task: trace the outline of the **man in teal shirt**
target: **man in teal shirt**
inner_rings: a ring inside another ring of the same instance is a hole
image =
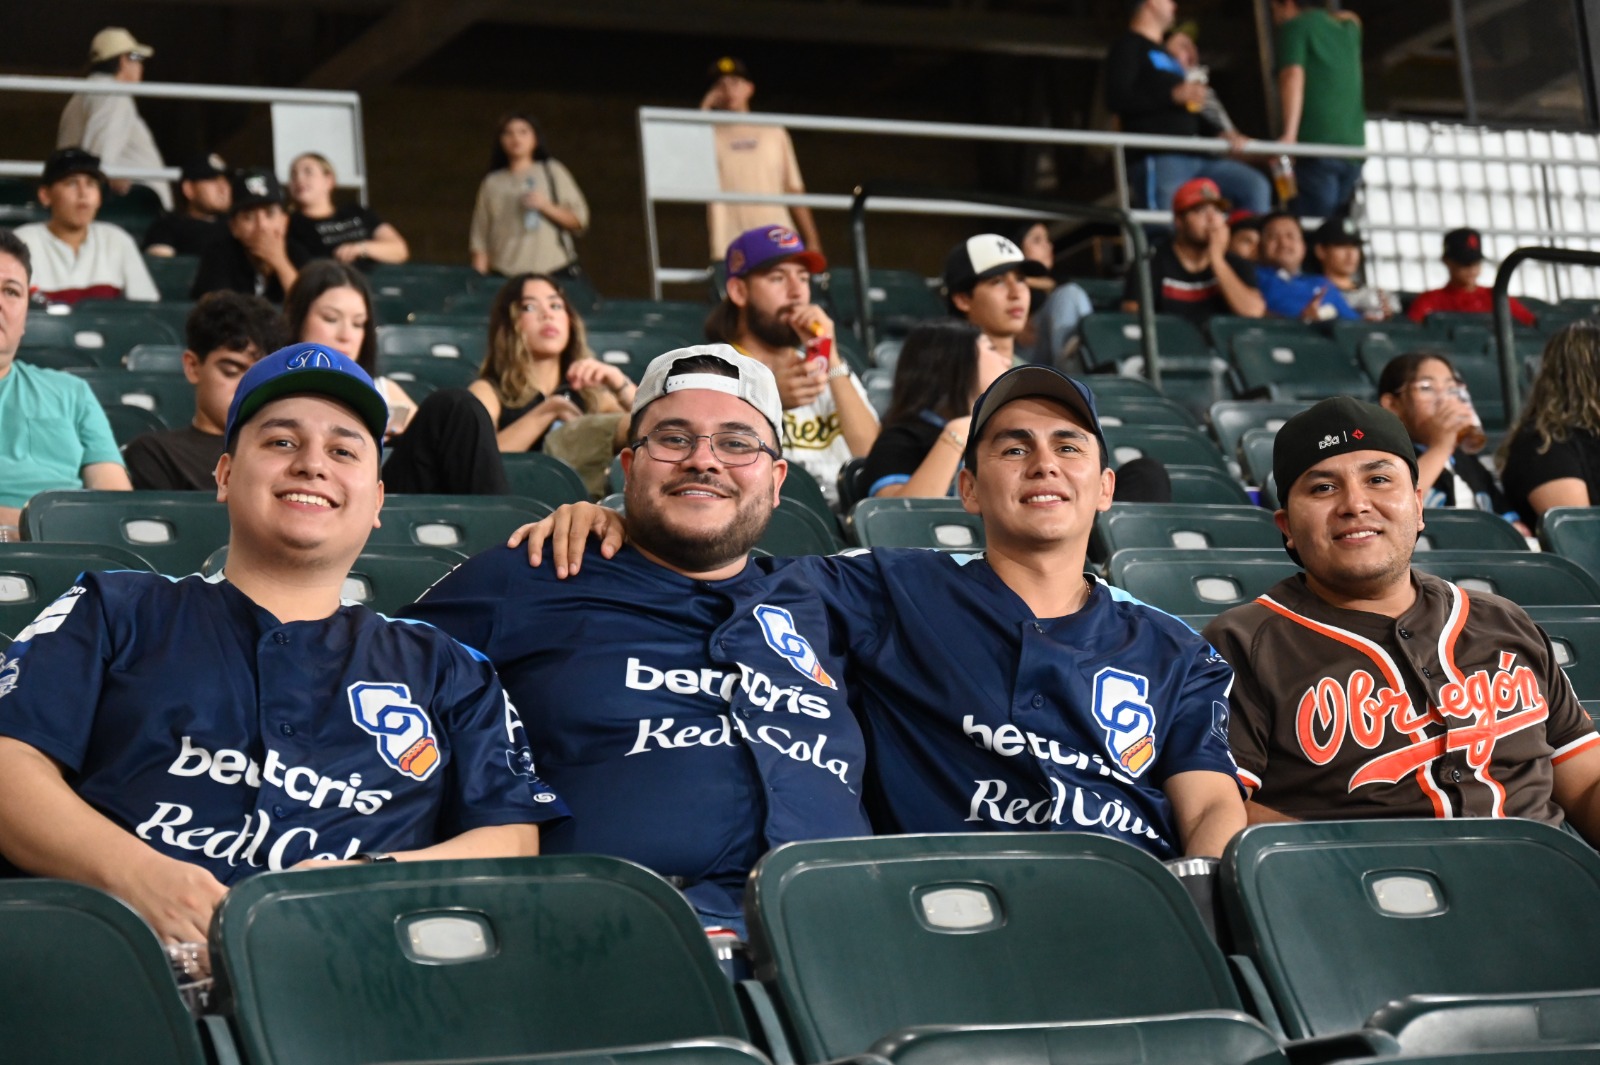
[[[25,330],[31,278],[31,258],[27,246],[8,229],[0,229],[0,539],[15,539],[22,505],[36,492],[59,488],[131,489],[130,482],[105,415],[85,381],[71,375],[14,361]]]
[[[1326,0],[1270,0],[1277,31],[1278,84],[1283,111],[1283,143],[1365,146],[1365,118],[1361,56],[1362,29],[1360,20],[1351,12],[1328,12]],[[1346,213],[1361,172],[1361,160],[1305,157],[1295,160],[1298,196],[1288,207],[1297,215],[1321,218]]]

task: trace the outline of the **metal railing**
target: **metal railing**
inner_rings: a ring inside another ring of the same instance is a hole
[[[13,75],[0,75],[0,92],[103,95],[114,95],[209,102],[263,104],[270,105],[276,145],[280,127],[310,120],[337,115],[344,125],[332,142],[337,145],[332,154],[339,186],[357,189],[361,203],[367,203],[368,182],[360,95],[353,92],[150,82],[131,83],[104,78],[73,78]],[[177,180],[182,174],[178,167],[143,168],[106,166],[107,177],[135,180]],[[39,177],[44,160],[8,160],[0,160],[0,176]],[[318,150],[328,146],[326,140],[305,146]]]

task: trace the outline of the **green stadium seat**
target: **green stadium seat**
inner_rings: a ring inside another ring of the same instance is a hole
[[[96,353],[83,349],[68,347],[22,347],[15,353],[18,360],[40,368],[71,372],[76,370],[95,369],[101,365]]]
[[[1600,606],[1569,606],[1565,607],[1529,607],[1526,612],[1549,636],[1558,663],[1566,674],[1580,700],[1589,703],[1600,699]]]
[[[1318,327],[1290,319],[1241,317],[1229,315],[1219,315],[1211,318],[1207,323],[1206,328],[1217,351],[1225,356],[1232,352],[1235,339],[1241,336],[1294,344],[1307,337],[1325,337]]]
[[[1358,363],[1376,386],[1384,369],[1396,356],[1414,352],[1434,352],[1445,356],[1453,362],[1459,357],[1481,355],[1481,346],[1455,344],[1443,335],[1424,332],[1399,337],[1383,334],[1374,334],[1361,340],[1358,347]]]
[[[123,359],[123,363],[129,371],[139,372],[183,373],[182,357],[185,349],[182,344],[164,344],[142,343],[136,345],[127,352]]]
[[[1196,550],[1215,548],[1257,548],[1265,550],[1281,550],[1282,537],[1269,511],[1252,506],[1194,505],[1148,503],[1113,503],[1109,509],[1097,515],[1089,543],[1088,557],[1102,565],[1117,551],[1127,548],[1178,548]]]
[[[1265,487],[1272,474],[1273,452],[1276,429],[1269,427],[1249,428],[1241,435],[1237,451],[1242,470],[1248,483]]]
[[[377,329],[377,339],[380,361],[390,356],[433,356],[443,358],[455,358],[474,367],[481,366],[487,351],[487,329],[481,326],[477,328],[441,326],[397,325],[379,325]]]
[[[612,1050],[619,1065],[630,1047],[734,1039],[756,1065],[737,998],[691,908],[670,884],[637,865],[605,856],[567,855],[534,858],[396,863],[261,873],[230,888],[212,928],[212,959],[230,993],[224,1006],[245,1060],[254,1065],[335,1065],[342,1062],[517,1061],[516,1055],[553,1055],[546,1061],[587,1061],[587,1051]]]
[[[873,366],[887,371],[892,375],[904,345],[905,337],[889,337],[875,341],[870,360]]]
[[[1600,580],[1600,507],[1560,507],[1547,510],[1542,517],[1538,536],[1546,550],[1575,562],[1596,580]]]
[[[817,1063],[872,1051],[907,1065],[924,1062],[1190,1062],[1201,1060],[1243,1062],[1275,1048],[1264,1027],[1236,1013],[1242,1005],[1223,958],[1177,878],[1138,848],[1101,836],[1069,831],[1000,834],[889,836],[790,843],[772,850],[756,865],[746,895],[753,959],[761,984],[745,986],[754,1000],[776,999],[792,1032],[799,1061]],[[1193,1056],[1213,1040],[1185,1025],[1195,1011],[1234,1011],[1204,1015],[1249,1032],[1249,1054],[1212,1059]],[[1168,1022],[1173,1056],[1139,1057],[1140,1018],[1179,1014]],[[1094,964],[1062,964],[1063,943]],[[893,959],[894,979],[885,980],[884,959]]]
[[[1600,1010],[1595,1009],[1600,963],[1589,937],[1574,932],[1573,917],[1600,909],[1600,857],[1584,843],[1555,828],[1523,819],[1382,819],[1254,825],[1235,836],[1224,852],[1219,888],[1245,978],[1264,982],[1286,1033],[1293,1039],[1322,1036],[1370,1025],[1389,1031],[1406,1052],[1450,1052],[1541,1043],[1600,1043]],[[1587,1002],[1538,1015],[1537,996],[1576,991]],[[1492,996],[1475,1007],[1472,997]]]
[[[446,548],[468,555],[502,544],[517,527],[546,517],[554,508],[540,501],[514,496],[488,496],[409,494],[386,495],[381,513],[382,525],[373,531],[368,540],[367,549],[385,545],[420,545]]]
[[[875,498],[862,499],[852,508],[849,523],[855,542],[864,547],[914,547],[966,552],[981,552],[985,545],[985,534],[982,518],[966,512],[959,500],[944,498]]]
[[[1244,487],[1230,474],[1211,466],[1180,465],[1166,465],[1172,488],[1172,503],[1179,504],[1253,505],[1253,501]]]
[[[1197,429],[1168,426],[1124,425],[1102,425],[1113,469],[1138,457],[1149,457],[1168,465],[1208,465],[1224,473],[1229,472],[1226,461],[1209,437]]]
[[[195,305],[193,301],[183,300],[147,302],[118,300],[87,301],[76,305],[72,313],[76,315],[89,315],[106,320],[147,322],[153,320],[163,324],[168,332],[181,340],[185,337],[187,318]]]
[[[1116,310],[1121,304],[1125,282],[1123,278],[1073,277],[1070,281],[1079,285],[1089,297],[1091,304],[1097,311]]]
[[[1509,424],[1503,398],[1503,391],[1498,357],[1480,354],[1466,355],[1451,355],[1451,363],[1472,397],[1473,406],[1483,425],[1490,432],[1506,429]]]
[[[869,292],[874,328],[880,335],[888,333],[902,336],[918,323],[926,320],[945,317],[947,312],[940,298],[919,273],[908,270],[872,268],[869,273]],[[831,267],[828,274],[827,297],[835,319],[842,328],[855,329],[861,317],[854,268]]]
[[[164,257],[145,255],[144,261],[155,283],[162,301],[189,301],[193,281],[198,268],[199,257],[195,255],[183,255]]]
[[[1505,597],[1523,607],[1600,604],[1600,583],[1571,560],[1547,553],[1503,551],[1471,551],[1430,550],[1416,552],[1413,557],[1413,567],[1458,584],[1469,592],[1485,591]]]
[[[345,579],[340,593],[342,599],[361,604],[379,613],[391,616],[414,601],[426,590],[466,559],[466,555],[448,548],[411,544],[378,544],[365,547],[355,561]],[[229,549],[225,546],[216,550],[206,559],[201,572],[209,577],[224,570]]]
[[[405,321],[405,313],[413,311],[439,311],[451,296],[476,291],[484,279],[468,266],[449,264],[406,263],[402,264],[374,264],[368,276],[381,321]],[[392,318],[382,312],[404,308],[404,312],[397,318]]]
[[[1163,398],[1161,392],[1145,378],[1111,373],[1087,374],[1078,379],[1092,390],[1097,406],[1103,397]]]
[[[862,377],[862,383],[867,393],[868,401],[881,420],[887,413],[892,400],[893,372],[877,368],[866,370]]]
[[[1427,508],[1423,515],[1425,527],[1418,538],[1417,551],[1452,550],[1528,552],[1527,542],[1510,523],[1498,515],[1480,510],[1461,508]]]
[[[1309,335],[1292,341],[1287,338],[1240,336],[1234,341],[1233,356],[1243,395],[1263,395],[1275,401],[1314,400],[1341,394],[1371,399],[1375,388],[1358,367],[1345,356],[1336,343],[1320,336]]]
[[[1430,335],[1424,327],[1405,318],[1395,318],[1385,321],[1349,320],[1336,320],[1330,324],[1332,338],[1348,359],[1356,360],[1363,342],[1370,338],[1379,338],[1391,343],[1399,351],[1410,350],[1412,345]]]
[[[841,467],[836,480],[836,487],[842,513],[849,514],[855,505],[865,498],[870,487],[865,481],[865,457],[853,457]]]
[[[166,372],[136,372],[128,370],[96,368],[70,371],[86,381],[102,406],[125,405],[139,407],[154,413],[170,428],[182,427],[193,420],[195,409],[194,389],[183,375]]]
[[[621,332],[590,330],[587,337],[591,351],[602,361],[620,368],[636,383],[640,380],[649,364],[656,356],[699,342],[670,331],[632,329]]]
[[[24,351],[30,348],[72,348],[92,356],[96,365],[106,368],[120,368],[123,356],[136,345],[142,343],[181,343],[181,337],[155,313],[148,309],[155,305],[131,303],[115,311],[80,306],[67,314],[53,314],[34,311],[29,313],[20,349]],[[113,306],[110,301],[105,301],[105,307]]]
[[[1143,427],[1148,426],[1173,427],[1195,430],[1200,429],[1200,423],[1188,409],[1170,400],[1160,397],[1104,396],[1096,399],[1097,411],[1103,426]]]
[[[102,408],[110,425],[114,439],[119,448],[124,448],[136,437],[144,433],[164,430],[169,427],[154,412],[138,407],[119,404]]]
[[[142,242],[145,233],[164,210],[164,206],[154,190],[145,185],[132,185],[124,194],[104,196],[100,210],[96,213],[96,220],[115,225],[125,230],[138,242]]]
[[[1140,319],[1138,315],[1121,312],[1098,312],[1084,319],[1080,328],[1082,343],[1080,350],[1086,366],[1093,371],[1109,369],[1130,358],[1142,355]],[[1203,357],[1211,355],[1211,347],[1196,327],[1177,315],[1158,315],[1154,316],[1156,322],[1158,355]]]
[[[1309,407],[1305,403],[1227,400],[1212,405],[1209,414],[1209,424],[1223,454],[1232,457],[1238,456],[1242,438],[1249,429],[1265,428],[1273,434],[1286,420]],[[1241,467],[1246,466],[1241,459]]]
[[[766,531],[757,545],[762,552],[775,557],[834,554],[844,547],[839,535],[805,504],[790,498],[782,498],[773,512]]]
[[[415,400],[419,401],[434,390],[466,388],[478,378],[480,363],[462,357],[425,355],[383,355],[380,360],[379,372],[397,383]]]
[[[200,572],[209,553],[229,542],[228,510],[209,492],[54,490],[35,494],[22,509],[21,524],[24,539],[30,541],[102,545],[133,552],[158,572],[175,577]]]
[[[586,327],[593,330],[614,331],[642,330],[677,334],[687,337],[699,337],[703,335],[705,320],[712,309],[711,305],[686,301],[634,299],[605,299],[601,305],[583,316]]]
[[[86,571],[137,570],[152,572],[150,565],[135,552],[110,546],[78,544],[10,542],[0,544],[0,634],[13,638],[47,606],[72,585],[79,574]]]
[[[122,1065],[203,1065],[208,1060],[196,1026],[178,990],[166,952],[150,926],[125,903],[93,888],[59,880],[8,879],[0,882],[0,1030],[5,1032],[5,1060],[27,1065],[64,1065],[114,1061]]]
[[[1143,602],[1171,614],[1188,617],[1214,615],[1241,604],[1251,602],[1281,580],[1300,571],[1282,550],[1281,543],[1276,549],[1214,548],[1199,550],[1172,548],[1125,548],[1109,556],[1108,580]]]
[[[822,487],[806,469],[797,463],[791,463],[780,491],[781,497],[802,504],[818,517],[825,526],[834,531],[839,529],[838,517],[828,503]]]
[[[590,501],[590,495],[580,474],[572,467],[557,457],[536,451],[501,454],[511,494],[554,507],[569,503]],[[791,467],[790,476],[795,472]]]

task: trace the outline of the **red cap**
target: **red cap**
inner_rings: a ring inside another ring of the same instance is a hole
[[[1174,215],[1182,214],[1191,209],[1208,203],[1212,204],[1225,213],[1231,211],[1231,204],[1223,198],[1219,188],[1213,180],[1201,177],[1193,179],[1181,185],[1173,196],[1172,209]]]

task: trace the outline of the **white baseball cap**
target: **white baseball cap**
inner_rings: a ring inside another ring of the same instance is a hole
[[[91,41],[89,62],[93,65],[129,53],[138,53],[146,58],[153,57],[154,49],[138,41],[127,29],[119,27],[108,27],[97,33]]]
[[[970,292],[978,282],[1015,269],[1027,276],[1045,276],[1049,270],[1041,263],[1027,258],[1017,244],[1005,236],[992,233],[984,233],[972,237],[953,248],[947,257],[943,274],[942,294],[948,299],[953,294]]]
[[[760,361],[740,353],[728,344],[702,344],[673,350],[656,357],[648,366],[636,391],[631,412],[635,416],[652,402],[672,393],[698,389],[722,392],[748,402],[769,422],[778,441],[782,441],[782,407],[775,378],[770,369]],[[680,361],[696,357],[710,357],[721,361],[734,373],[730,376],[688,366],[678,371]]]

